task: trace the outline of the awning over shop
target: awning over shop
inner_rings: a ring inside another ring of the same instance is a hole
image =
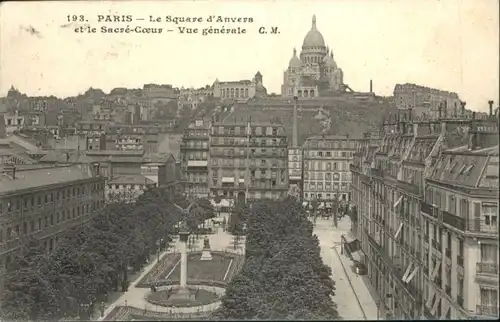
[[[222,177],[222,183],[234,183],[235,179],[234,177]]]
[[[227,199],[221,199],[220,203],[216,203],[213,199],[210,199],[211,204],[215,207],[217,208],[226,207],[230,207],[231,205],[231,201]]]
[[[343,243],[344,250],[349,254],[349,256],[353,257],[353,255],[361,249],[360,241],[358,239],[354,238],[348,234],[341,236]],[[360,260],[358,259],[356,258],[356,260]]]

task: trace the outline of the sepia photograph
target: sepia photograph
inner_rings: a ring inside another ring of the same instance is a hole
[[[0,322],[12,321],[373,320],[499,320],[499,198],[500,6],[497,0],[138,0],[68,1],[5,1],[0,4]]]

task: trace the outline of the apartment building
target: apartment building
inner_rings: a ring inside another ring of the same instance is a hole
[[[52,251],[57,244],[61,235],[73,227],[83,225],[91,219],[104,204],[104,177],[99,175],[99,170],[89,165],[72,165],[67,166],[4,168],[0,176],[0,268],[6,268],[20,249],[27,237],[34,238],[41,241],[48,252]]]
[[[394,89],[394,96],[395,104],[398,109],[412,109],[416,117],[426,116],[428,118],[436,119],[440,116],[438,114],[442,113],[442,117],[455,117],[460,116],[460,110],[466,105],[460,99],[457,93],[431,88],[419,85],[405,83],[407,84],[397,84]]]
[[[106,134],[106,146],[108,150],[131,151],[138,151],[143,150],[147,153],[158,153],[159,135],[163,130],[161,127],[152,125],[141,125],[119,124],[110,124]]]
[[[351,176],[350,167],[356,147],[356,141],[346,136],[332,135],[320,135],[307,138],[303,146],[304,173],[303,196],[303,201],[311,201],[316,199],[320,202],[320,206],[327,207],[333,199],[346,201],[350,201],[351,189]]]
[[[210,132],[210,122],[202,119],[198,119],[192,121],[184,131],[180,147],[181,157],[182,180],[186,184],[185,188],[191,193],[200,197],[209,197],[209,154]]]
[[[421,204],[421,211],[424,218],[424,270],[428,276],[424,282],[424,296],[426,294],[425,315],[430,318],[466,319],[475,318],[498,318],[499,297],[498,234],[499,225],[498,216],[498,173],[499,169],[498,144],[498,129],[496,120],[489,122],[472,123],[470,132],[471,140],[470,145],[444,151],[437,161],[426,181],[425,196]]]
[[[478,302],[472,299],[479,294],[478,286],[476,295],[471,294],[466,307],[461,294],[472,292],[475,279],[471,264],[465,264],[464,279],[469,285],[461,289],[460,264],[478,262],[477,256],[467,257],[474,253],[466,253],[467,241],[460,242],[459,233],[443,221],[445,208],[426,205],[427,191],[433,185],[451,195],[442,199],[451,205],[459,199],[455,193],[463,187],[471,193],[470,198],[480,198],[477,188],[466,188],[466,181],[454,182],[441,181],[433,183],[432,179],[441,163],[437,161],[449,154],[457,152],[474,155],[468,148],[475,149],[478,145],[470,144],[481,138],[481,147],[494,145],[495,141],[491,135],[473,135],[486,128],[498,137],[498,129],[490,124],[496,121],[469,118],[443,119],[430,122],[423,122],[412,119],[410,110],[409,117],[395,116],[384,123],[384,134],[378,147],[368,144],[358,146],[351,170],[353,174],[353,201],[358,209],[353,231],[361,244],[362,253],[358,255],[368,268],[368,277],[382,300],[381,307],[384,315],[402,319],[423,318],[442,319],[467,318],[476,314]],[[473,225],[463,212],[464,228]],[[461,163],[456,171],[465,171],[468,166]],[[489,196],[498,192],[498,182],[495,189],[490,188]],[[447,222],[453,222],[458,220],[447,215]],[[474,209],[471,203],[466,209]],[[489,292],[489,299],[494,299]],[[470,233],[463,231],[464,236]]]
[[[214,123],[211,127],[209,177],[209,185],[212,196],[219,196],[224,200],[236,200],[240,202],[250,199],[272,198],[276,199],[286,195],[289,189],[288,178],[288,143],[284,128],[280,123],[266,123],[235,122],[233,123]]]

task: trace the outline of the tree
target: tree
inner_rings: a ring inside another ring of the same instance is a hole
[[[318,238],[312,235],[313,227],[300,204],[293,197],[278,201],[267,200],[254,203],[248,221],[246,259],[242,270],[229,284],[225,295],[221,302],[221,307],[214,317],[230,319],[338,319],[338,314],[334,304],[331,299],[335,289],[335,283],[330,279],[331,272],[330,268],[324,264],[321,258]]]
[[[8,268],[5,278],[5,286],[3,294],[0,294],[2,306],[0,311],[2,318],[9,320],[41,320],[58,318],[59,304],[57,301],[57,292],[47,279],[48,269],[48,262],[43,250],[37,241],[29,241],[23,250],[21,256],[16,256],[13,262]]]
[[[33,241],[27,242],[21,256],[15,259],[7,271],[5,292],[1,296],[2,303],[1,316],[9,320],[48,320],[73,317],[79,315],[80,304],[91,304],[104,296],[110,289],[118,290],[121,281],[122,291],[128,288],[128,268],[131,264],[135,270],[139,269],[151,253],[157,250],[157,242],[163,239],[165,244],[171,240],[171,235],[180,218],[178,210],[172,204],[187,203],[186,198],[178,194],[172,195],[164,188],[149,188],[134,203],[127,200],[114,200],[93,217],[88,225],[76,227],[66,232],[66,236],[61,239],[56,248],[50,255],[46,255],[37,242]],[[200,217],[208,215],[205,211]]]

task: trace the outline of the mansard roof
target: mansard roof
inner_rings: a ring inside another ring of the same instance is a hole
[[[499,182],[498,177],[499,163],[498,144],[497,146],[476,150],[470,150],[465,147],[445,151],[439,158],[433,170],[430,179],[447,184],[463,186],[470,188],[498,189]]]

